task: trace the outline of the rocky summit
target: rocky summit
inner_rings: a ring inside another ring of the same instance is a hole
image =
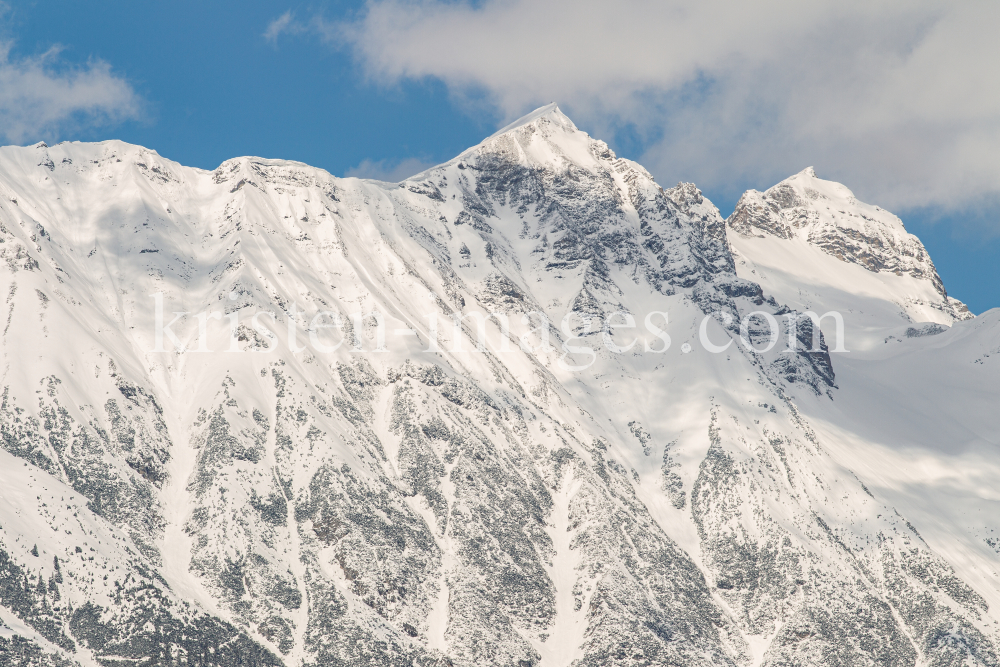
[[[896,217],[807,169],[764,192],[748,191],[727,221],[693,184],[662,188],[645,169],[585,134],[553,105],[540,109],[449,161],[397,184],[338,177],[300,163],[247,157],[229,160],[213,171],[183,167],[145,148],[114,141],[0,148],[0,292],[3,296],[0,392],[0,664],[119,667],[124,665],[500,667],[707,666],[1000,666],[1000,413],[1000,313],[975,316],[948,294],[926,250]]]

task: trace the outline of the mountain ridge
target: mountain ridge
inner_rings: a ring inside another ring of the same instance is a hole
[[[840,284],[774,269],[692,184],[662,189],[644,169],[580,131],[552,104],[439,166],[396,184],[340,178],[299,163],[236,157],[210,172],[185,168],[140,147],[104,143],[0,150],[0,214],[6,318],[0,433],[8,469],[30,471],[0,496],[0,547],[13,574],[0,592],[0,650],[49,664],[109,665],[149,656],[206,664],[565,665],[648,664],[996,664],[998,585],[988,529],[963,524],[960,516],[992,506],[980,488],[991,479],[992,418],[980,405],[996,394],[993,316],[927,329],[910,315],[925,312],[905,297],[931,280],[870,270],[815,248],[827,272],[864,288],[844,297],[848,354],[839,354],[829,318],[816,325],[803,313],[838,306]],[[934,435],[961,434],[975,461],[937,449],[903,424],[880,430],[865,405],[893,405],[895,425],[908,401],[948,414]],[[981,482],[974,491],[942,490],[939,476],[900,473],[901,439],[937,467]],[[907,378],[903,358],[920,358],[918,381],[871,393],[874,368]],[[960,378],[979,393],[954,400],[934,392],[933,377]],[[956,500],[934,515],[919,503],[927,489]],[[780,344],[769,347],[768,316],[777,321]],[[807,297],[787,284],[812,285]]]

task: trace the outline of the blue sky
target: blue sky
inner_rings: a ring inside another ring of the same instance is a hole
[[[340,175],[363,162],[406,158],[447,159],[493,131],[500,117],[476,118],[451,106],[443,86],[431,83],[369,84],[355,66],[349,52],[334,48],[311,35],[270,44],[263,36],[267,26],[285,10],[272,4],[228,1],[152,3],[118,2],[84,3],[43,1],[10,4],[5,37],[15,43],[11,59],[39,54],[61,44],[60,67],[100,58],[131,84],[143,101],[139,118],[127,122],[49,129],[40,132],[48,139],[98,140],[113,137],[153,148],[166,157],[191,166],[213,169],[229,157],[248,155],[298,160]],[[328,4],[323,10],[342,15],[356,11],[360,3]]]
[[[970,105],[976,87],[954,93],[979,115],[916,99],[906,106],[925,110],[908,116],[888,102],[876,107],[842,99],[872,100],[871,89],[852,90],[839,78],[861,47],[850,40],[878,35],[895,80],[877,84],[908,92],[894,39],[915,53],[914,38],[933,46],[946,39],[975,42],[961,16],[936,18],[936,34],[919,15],[877,15],[830,38],[829,52],[845,54],[841,60],[816,62],[797,72],[786,53],[747,49],[739,56],[756,68],[737,69],[731,55],[682,36],[710,28],[689,24],[671,41],[669,19],[644,21],[659,29],[643,52],[621,54],[633,41],[642,47],[643,33],[623,33],[598,15],[601,5],[488,1],[477,3],[423,1],[422,6],[385,0],[297,5],[222,1],[155,3],[123,2],[81,3],[38,0],[8,3],[0,21],[0,37],[10,50],[0,65],[0,75],[14,73],[33,91],[40,77],[66,82],[88,74],[91,85],[37,103],[57,107],[48,122],[32,121],[45,113],[17,111],[14,88],[0,89],[0,140],[6,143],[117,138],[149,147],[183,164],[210,169],[233,156],[250,155],[299,160],[340,175],[399,175],[452,157],[517,115],[554,100],[584,129],[608,142],[620,155],[641,161],[666,186],[683,179],[696,182],[727,216],[744,188],[763,189],[811,164],[822,177],[844,182],[862,199],[894,210],[926,244],[950,292],[978,313],[1000,305],[1000,202],[983,154],[947,147],[983,144],[968,127],[992,137],[1000,117],[992,99]],[[781,29],[809,35],[814,26],[849,21],[839,16],[803,14]],[[934,84],[935,73],[913,56],[921,91]],[[838,96],[804,111],[794,111],[834,88]],[[844,129],[844,119],[864,118],[866,134]],[[884,32],[888,21],[917,31],[894,37]],[[685,48],[652,57],[662,39]],[[603,31],[588,47],[585,32],[595,23]],[[693,49],[705,49],[688,66],[684,57]],[[820,83],[803,88],[803,70]],[[579,26],[566,16],[583,15]]]

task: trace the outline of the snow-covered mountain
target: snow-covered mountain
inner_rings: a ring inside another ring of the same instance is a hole
[[[916,322],[928,322],[947,325],[974,317],[962,303],[948,295],[927,251],[917,237],[906,232],[900,219],[882,208],[859,202],[844,185],[819,179],[811,166],[762,193],[752,190],[743,195],[727,222],[738,274],[761,285],[764,291],[790,306],[805,310],[815,306],[851,313],[850,322],[857,345],[877,344],[883,328]]]
[[[975,318],[946,292],[924,248],[894,217],[807,170],[763,193],[748,192],[727,222],[693,184],[662,189],[645,170],[577,129],[554,105],[536,111],[446,163],[397,184],[338,178],[300,163],[254,158],[231,159],[212,172],[183,167],[143,148],[116,142],[0,149],[0,270],[5,311],[0,412],[0,654],[8,664],[355,665],[1000,665],[1000,539],[996,503],[1000,330],[996,310]]]

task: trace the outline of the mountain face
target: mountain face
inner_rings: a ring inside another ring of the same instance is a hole
[[[762,193],[752,190],[743,195],[727,222],[733,251],[739,265],[738,274],[759,283],[765,291],[786,303],[802,309],[821,304],[827,308],[861,311],[851,318],[857,335],[861,328],[877,329],[909,322],[930,322],[948,325],[974,317],[962,303],[948,295],[926,250],[917,237],[907,233],[898,217],[878,207],[859,202],[844,185],[819,179],[811,166]]]
[[[924,248],[894,217],[807,170],[764,193],[748,192],[728,221],[692,184],[662,189],[641,166],[617,156],[551,106],[540,109],[448,162],[398,184],[346,179],[294,162],[239,157],[210,172],[180,166],[146,149],[117,142],[0,149],[0,271],[5,308],[0,413],[0,663],[20,665],[579,665],[1000,665],[1000,543],[996,495],[1000,328],[996,310],[975,318],[946,292]]]

